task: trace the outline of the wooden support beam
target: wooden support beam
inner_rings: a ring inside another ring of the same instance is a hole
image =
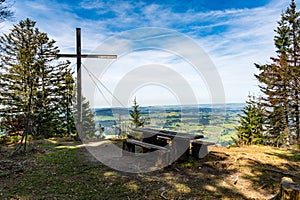
[[[77,116],[77,132],[82,133],[82,92],[81,73],[81,30],[80,28],[76,28],[76,49],[77,67]],[[79,140],[79,134],[77,134],[77,138],[75,139]]]
[[[102,55],[90,54],[92,55],[86,54],[81,54],[81,30],[80,28],[76,28],[76,54],[65,54],[47,55],[43,55],[47,57],[67,58],[76,58],[77,60],[77,115],[78,113],[77,120],[77,132],[81,133],[82,131],[82,87],[81,68],[81,58],[91,58],[110,59],[117,59],[117,55]],[[79,139],[79,135],[77,135],[77,139]]]
[[[93,58],[108,59],[116,59],[117,57],[117,55],[104,55],[88,54],[81,54],[81,58]],[[68,58],[75,58],[78,56],[75,54],[57,54],[58,59],[59,58],[63,57]]]

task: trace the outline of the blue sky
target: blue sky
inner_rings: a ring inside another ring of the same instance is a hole
[[[63,0],[21,0],[14,3],[15,17],[15,22],[6,22],[0,31],[5,32],[15,23],[28,17],[37,22],[38,27],[56,41],[62,52],[67,53],[75,53],[75,28],[79,26],[82,30],[82,51],[88,53],[117,53],[123,51],[115,51],[106,41],[120,42],[120,33],[140,28],[152,27],[169,29],[185,35],[198,44],[201,49],[205,51],[213,63],[220,77],[206,77],[204,72],[197,77],[191,66],[183,57],[165,51],[147,50],[137,52],[131,49],[131,53],[124,54],[120,59],[112,64],[107,61],[85,61],[86,67],[97,73],[96,65],[104,66],[110,64],[110,69],[106,70],[104,74],[97,74],[98,78],[113,92],[124,77],[139,67],[151,64],[156,69],[155,65],[168,66],[182,76],[194,91],[198,103],[214,103],[212,97],[214,92],[211,85],[213,81],[207,79],[221,78],[225,96],[224,102],[244,102],[249,92],[258,93],[257,82],[253,75],[256,71],[253,63],[265,64],[270,62],[270,56],[274,56],[274,47],[273,42],[274,30],[280,17],[281,12],[289,5],[290,1],[284,0],[193,0],[162,1],[154,0],[147,1],[89,0],[79,1]],[[130,93],[130,100],[134,96],[138,97],[140,103],[146,105],[179,103],[178,97],[170,87],[166,87],[162,84],[153,83],[140,86]],[[87,95],[96,99],[101,96],[96,90],[90,91],[86,88]],[[138,37],[141,32],[133,30],[131,37],[131,41]],[[104,106],[105,102],[95,100],[95,106]],[[171,49],[181,42],[174,40]],[[154,41],[158,43],[165,43],[163,39]],[[107,47],[99,50],[98,46]],[[119,40],[109,40],[109,38],[116,38]],[[124,103],[131,101],[125,98]],[[183,46],[187,51],[189,47]],[[88,80],[87,85],[92,84]],[[299,0],[295,2],[300,5]],[[144,77],[137,75],[140,79]],[[171,80],[172,76],[166,78]]]

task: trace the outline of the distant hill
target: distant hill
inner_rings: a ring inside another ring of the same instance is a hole
[[[187,105],[168,105],[146,106],[141,106],[140,109],[142,113],[143,114],[147,114],[150,112],[160,112],[162,111],[166,113],[177,112],[183,112],[185,113],[190,112],[207,111],[205,112],[218,111],[233,111],[240,112],[243,108],[246,105],[243,103],[230,103],[226,104],[214,104],[216,105],[209,104]],[[104,116],[113,116],[113,113],[117,113],[121,115],[128,115],[130,109],[132,108],[126,108],[117,107],[113,108],[96,108],[94,109],[97,116],[99,115]]]

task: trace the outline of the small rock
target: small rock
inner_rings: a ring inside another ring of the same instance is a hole
[[[166,189],[165,187],[162,187],[158,190],[163,191],[167,190]]]

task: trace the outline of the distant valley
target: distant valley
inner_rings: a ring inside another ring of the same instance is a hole
[[[218,143],[223,146],[226,146],[232,142],[231,137],[234,137],[236,133],[235,128],[238,122],[238,114],[240,114],[245,104],[241,103],[230,103],[223,105],[212,105],[208,104],[190,105],[172,105],[139,107],[142,117],[145,122],[144,127],[169,130],[187,133],[204,134],[206,140],[213,141]],[[131,123],[129,117],[129,112],[132,108],[95,108],[96,121],[104,128],[103,136],[107,138],[114,138],[121,137],[130,131]]]

